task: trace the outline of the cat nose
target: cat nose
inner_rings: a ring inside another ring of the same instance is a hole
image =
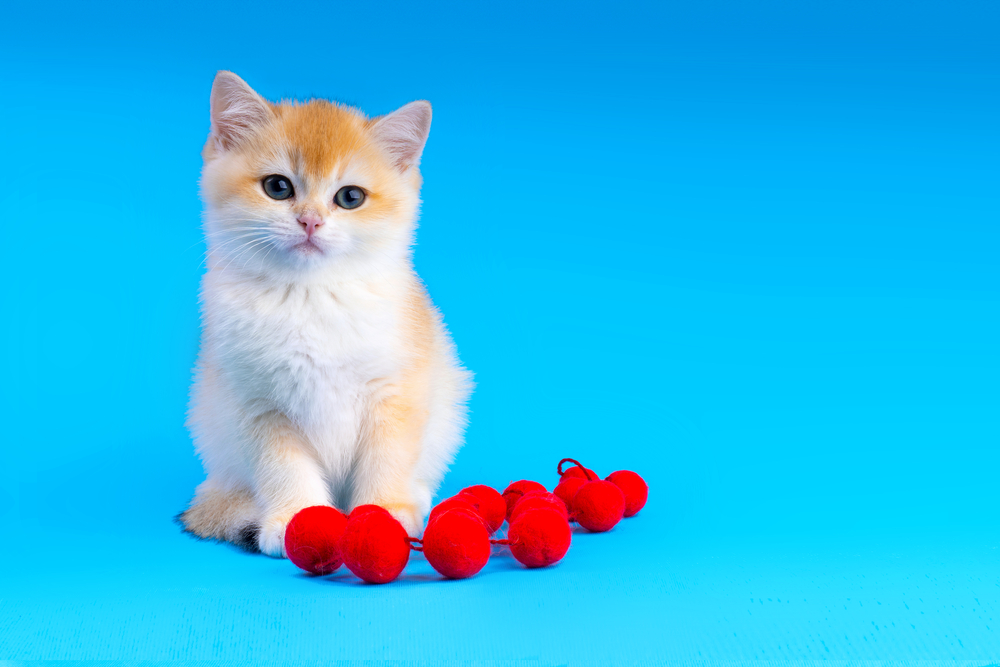
[[[307,234],[307,238],[311,238],[315,231],[324,224],[323,220],[318,216],[314,214],[309,213],[299,216],[297,219],[298,223],[303,227]]]

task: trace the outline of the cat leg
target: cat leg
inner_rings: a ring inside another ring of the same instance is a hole
[[[212,479],[208,479],[199,486],[189,508],[177,517],[187,532],[202,538],[212,538],[231,542],[247,550],[258,550],[257,540],[260,529],[260,514],[252,494],[247,488],[227,489]]]
[[[269,413],[257,419],[256,430],[258,447],[255,463],[256,499],[261,511],[260,532],[257,540],[260,550],[268,556],[284,557],[284,537],[287,524],[298,511],[306,507],[317,505],[331,505],[330,490],[311,448],[305,440],[291,425],[286,418],[276,413]]]
[[[429,491],[425,485],[419,485],[414,481],[415,469],[418,461],[427,417],[426,410],[415,406],[414,397],[403,394],[384,398],[374,406],[364,429],[352,473],[352,507],[363,504],[377,504],[389,510],[402,524],[410,536],[418,536],[424,516],[429,506]]]
[[[433,390],[429,402],[429,411],[421,446],[420,456],[416,468],[414,488],[418,497],[423,504],[423,516],[429,512],[433,497],[463,441],[467,412],[465,407],[472,389],[471,373],[462,368],[444,341],[438,349],[444,348],[431,361],[431,375],[429,383]]]

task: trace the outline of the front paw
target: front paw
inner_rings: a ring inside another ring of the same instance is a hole
[[[277,558],[282,558],[286,557],[284,546],[285,531],[288,523],[292,517],[272,518],[264,521],[258,536],[258,545],[261,552],[269,556]]]

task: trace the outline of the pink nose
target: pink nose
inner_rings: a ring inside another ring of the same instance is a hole
[[[314,214],[309,213],[301,216],[297,219],[299,223],[307,233],[307,238],[311,238],[315,231],[324,224],[321,218]]]

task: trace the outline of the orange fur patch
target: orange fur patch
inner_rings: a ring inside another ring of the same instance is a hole
[[[340,178],[349,164],[353,164],[369,175],[375,186],[367,188],[367,200],[364,206],[350,213],[358,221],[385,219],[398,212],[402,202],[395,193],[403,189],[420,188],[420,171],[414,167],[401,174],[392,164],[391,157],[372,139],[370,129],[374,121],[356,109],[322,100],[313,100],[305,103],[284,102],[269,105],[274,117],[269,125],[261,128],[242,146],[236,148],[235,152],[241,155],[243,168],[226,176],[217,186],[217,196],[227,199],[237,199],[246,204],[261,206],[276,205],[262,192],[261,179],[274,172],[267,165],[289,161],[293,171],[306,186],[306,192],[296,194],[296,213],[312,211],[321,215],[328,214],[332,207],[321,187],[331,178]],[[202,153],[207,161],[215,157],[218,150],[211,138]]]

